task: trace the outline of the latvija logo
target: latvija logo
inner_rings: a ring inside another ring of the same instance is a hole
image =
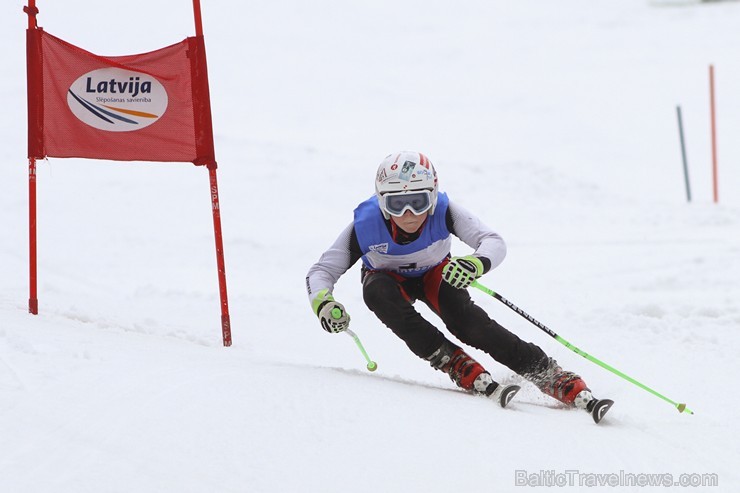
[[[105,68],[89,72],[81,76],[70,86],[67,96],[67,102],[70,109],[77,118],[88,125],[101,130],[120,132],[139,130],[152,124],[162,117],[168,106],[168,97],[165,88],[152,76],[139,72],[117,68]]]

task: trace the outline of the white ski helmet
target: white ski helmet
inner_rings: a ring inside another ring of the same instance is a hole
[[[430,160],[424,155],[418,152],[410,151],[403,151],[386,156],[380,164],[377,171],[375,183],[375,189],[381,211],[385,219],[389,219],[391,215],[400,216],[407,210],[411,210],[415,214],[421,214],[428,211],[430,215],[434,213],[437,202],[438,188],[436,171]]]

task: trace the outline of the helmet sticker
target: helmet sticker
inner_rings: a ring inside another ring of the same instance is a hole
[[[382,168],[378,173],[376,177],[376,181],[379,182],[383,182],[387,177],[386,171],[385,168]]]
[[[416,164],[415,162],[411,161],[405,161],[402,168],[399,178],[400,179],[405,181],[409,181],[411,179],[411,175]]]

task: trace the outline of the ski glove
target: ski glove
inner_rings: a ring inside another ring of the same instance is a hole
[[[461,257],[453,257],[443,269],[442,274],[442,278],[453,287],[459,289],[463,289],[469,287],[475,279],[481,276],[485,270],[482,261],[478,258],[471,255]]]
[[[342,304],[334,300],[327,288],[319,292],[312,302],[312,307],[315,313],[319,318],[322,328],[328,332],[333,333],[338,333],[348,329],[350,318]]]

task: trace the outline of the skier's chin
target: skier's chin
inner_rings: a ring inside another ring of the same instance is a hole
[[[412,234],[417,232],[424,222],[427,216],[426,212],[421,215],[414,215],[408,211],[407,213],[400,217],[393,217],[393,220],[400,229],[409,234]]]

